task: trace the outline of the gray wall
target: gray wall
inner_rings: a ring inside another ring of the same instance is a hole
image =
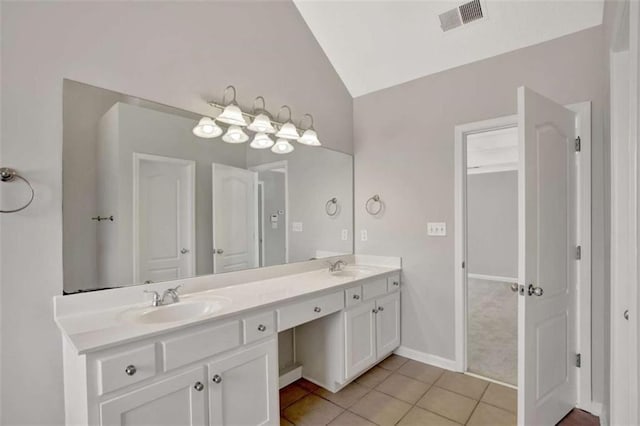
[[[285,194],[285,174],[280,172],[268,171],[258,173],[258,179],[263,182],[264,198],[263,237],[265,250],[264,259],[264,266],[280,265],[286,263],[286,219],[287,215],[286,211]],[[275,214],[278,218],[277,228],[273,228],[270,218]],[[282,210],[284,214],[278,214]]]
[[[593,318],[593,369],[595,373],[603,370],[605,353],[603,335],[605,287],[605,194],[603,121],[606,110],[607,85],[602,27],[597,27],[554,40],[440,73],[357,98],[354,102],[356,236],[361,229],[368,229],[368,242],[356,241],[356,253],[403,256],[402,344],[412,349],[451,360],[454,356],[454,158],[454,125],[509,115],[516,113],[516,88],[525,85],[563,104],[589,100],[593,102],[592,128],[593,134],[592,164]],[[386,204],[385,214],[380,218],[368,216],[362,207],[366,199],[378,192]],[[447,221],[448,233],[446,237],[426,237],[427,221]],[[595,400],[602,401],[604,384],[594,373],[593,391]]]
[[[498,172],[473,174],[467,175],[467,249],[468,273],[473,274],[478,274],[514,278],[518,278],[518,192],[517,171]]]
[[[317,129],[326,146],[346,152],[352,152],[352,99],[292,3],[284,2],[43,2],[3,2],[1,17],[1,120],[0,149],[3,165],[15,167],[35,184],[35,202],[23,213],[0,216],[1,246],[0,270],[1,400],[0,424],[62,424],[64,420],[61,348],[61,337],[53,321],[52,297],[62,293],[62,111],[63,77],[204,114],[211,112],[204,100],[219,96],[227,84],[237,85],[241,105],[249,107],[254,96],[264,95],[272,112],[285,103],[292,107],[296,120],[308,111],[314,115]]]

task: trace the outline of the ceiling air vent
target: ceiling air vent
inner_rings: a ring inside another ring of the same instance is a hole
[[[473,21],[483,18],[483,13],[481,5],[479,0],[473,0],[464,4],[459,7],[460,15],[463,23],[466,24]]]
[[[445,32],[483,18],[484,14],[480,0],[473,0],[455,8],[450,10],[439,15],[441,29]]]

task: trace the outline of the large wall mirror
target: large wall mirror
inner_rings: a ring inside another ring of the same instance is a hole
[[[63,222],[64,294],[193,277],[303,261],[353,252],[353,159],[350,155],[320,147],[311,147],[294,142],[295,150],[287,154],[276,154],[267,149],[252,149],[248,143],[230,144],[219,139],[204,139],[194,136],[192,129],[201,117],[193,113],[65,79],[63,95]]]

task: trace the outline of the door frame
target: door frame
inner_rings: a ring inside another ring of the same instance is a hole
[[[258,190],[258,211],[259,219],[258,217],[259,227],[258,237],[259,249],[259,267],[265,267],[265,247],[264,234],[265,230],[264,228],[265,224],[264,215],[264,181],[258,180],[257,186]]]
[[[139,176],[141,162],[144,161],[183,165],[187,167],[187,171],[189,179],[188,182],[190,189],[188,195],[190,207],[190,228],[192,246],[191,251],[192,256],[190,262],[191,276],[196,276],[196,243],[195,239],[196,233],[195,227],[196,227],[195,179],[196,161],[136,152],[135,152],[133,154],[133,177],[132,181],[133,189],[133,218],[132,225],[133,247],[133,274],[134,282],[140,282],[140,268],[138,256],[139,244],[139,232],[140,228],[139,219],[139,185],[140,181]]]
[[[576,113],[576,131],[581,139],[581,148],[577,166],[579,183],[578,194],[578,224],[577,237],[580,242],[582,252],[577,275],[577,279],[581,286],[576,293],[578,298],[576,305],[577,343],[577,352],[581,354],[581,367],[578,374],[577,397],[576,406],[597,414],[602,408],[592,402],[591,391],[591,267],[591,101],[564,106]],[[454,186],[455,208],[455,252],[454,256],[455,280],[455,365],[457,370],[466,373],[467,367],[467,283],[466,268],[461,265],[467,260],[466,227],[466,139],[467,135],[518,126],[517,114],[469,123],[455,126],[455,143],[454,150],[455,172]]]
[[[247,169],[257,172],[270,171],[276,169],[283,169],[285,178],[285,263],[289,263],[289,197],[288,166],[288,160],[281,160],[276,162],[266,163],[250,167]]]

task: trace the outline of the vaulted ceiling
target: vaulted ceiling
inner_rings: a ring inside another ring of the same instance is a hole
[[[298,9],[349,91],[355,97],[428,75],[556,38],[602,24],[603,0],[480,0],[485,17],[444,33],[440,26],[439,15],[469,1],[408,1],[384,0],[380,1],[294,0]]]

